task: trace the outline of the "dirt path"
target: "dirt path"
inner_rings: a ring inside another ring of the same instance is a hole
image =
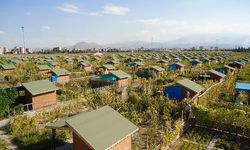
[[[2,140],[6,142],[8,146],[8,149],[13,150],[18,150],[17,144],[16,146],[15,143],[12,142],[12,140],[11,136],[7,134],[7,132],[3,130],[4,127],[8,125],[9,121],[9,119],[4,119],[6,120],[1,120],[0,123],[0,140]]]

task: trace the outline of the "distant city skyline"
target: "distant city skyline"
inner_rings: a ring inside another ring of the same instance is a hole
[[[25,41],[26,47],[46,47],[69,46],[82,41],[104,44],[126,41],[133,41],[133,40],[161,42],[174,40],[191,35],[224,35],[229,37],[235,35],[250,36],[250,1],[248,0],[135,0],[137,1],[129,0],[61,0],[4,0],[0,2],[1,7],[0,12],[0,47],[6,46],[11,48],[15,46],[23,46],[21,26],[25,27]]]

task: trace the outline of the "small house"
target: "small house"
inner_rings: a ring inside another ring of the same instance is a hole
[[[132,137],[134,133],[138,131],[138,127],[131,122],[109,106],[105,106],[95,110],[88,110],[78,114],[70,117],[64,118],[56,122],[48,124],[45,128],[51,128],[53,132],[53,140],[56,135],[56,129],[70,129],[73,135],[73,139],[72,150],[108,150],[106,149],[114,150],[131,150]]]
[[[78,67],[84,70],[89,72],[92,71],[92,65],[91,64],[87,62],[82,61],[78,63]]]
[[[70,78],[69,76],[71,73],[67,70],[63,68],[60,68],[52,70],[52,76],[56,78],[56,81],[60,83],[64,83],[69,82]]]
[[[224,65],[224,73],[227,74],[233,74],[236,69],[230,66],[226,65]]]
[[[210,75],[210,79],[214,80],[215,82],[215,80],[220,82],[223,81],[226,76],[226,75],[222,73],[215,70],[209,70],[207,74]]]
[[[133,68],[139,69],[144,67],[144,64],[140,62],[135,62],[128,65]]]
[[[48,74],[51,70],[51,68],[47,65],[38,65],[37,67],[39,72],[46,74]]]
[[[152,71],[156,72],[158,76],[159,74],[160,76],[164,74],[165,69],[162,68],[158,66],[151,66],[149,69]]]
[[[244,65],[239,62],[235,61],[235,62],[230,63],[227,65],[236,69],[241,69],[243,66]]]
[[[129,79],[132,77],[123,71],[119,70],[114,70],[116,71],[110,71],[110,73],[108,74],[106,74],[98,76],[93,77],[90,79],[90,83],[93,88],[101,87],[111,85],[117,85],[118,87],[122,87],[126,86],[130,83]]]
[[[157,63],[164,65],[168,65],[168,61],[164,59],[160,59],[162,60],[158,60]]]
[[[184,79],[177,82],[177,84],[181,86],[181,91],[182,89],[181,95],[182,99],[187,98],[194,98],[196,97],[204,91],[205,89],[204,87],[188,79]]]
[[[3,64],[1,65],[0,66],[1,70],[3,70],[5,72],[11,72],[15,70],[17,68],[12,64]]]
[[[51,105],[56,104],[57,100],[56,95],[56,90],[58,90],[58,86],[57,88],[54,83],[53,83],[48,80],[37,80],[39,81],[34,81],[22,84],[25,90],[25,97],[24,99],[25,103],[32,103],[32,107],[33,109],[37,109],[42,107]]]
[[[202,62],[201,61],[197,59],[193,59],[191,62],[191,64],[193,67],[198,65],[201,66],[202,64]]]
[[[115,68],[117,67],[113,67],[115,66],[108,64],[106,64],[101,67],[102,68],[104,69],[104,74],[106,74],[110,73],[110,71],[118,70]]]
[[[184,67],[186,66],[180,63],[174,63],[170,65],[169,68],[171,71],[177,71],[184,72]]]
[[[120,63],[119,61],[115,60],[110,60],[112,61],[108,61],[106,64],[112,65],[116,67],[118,67]]]

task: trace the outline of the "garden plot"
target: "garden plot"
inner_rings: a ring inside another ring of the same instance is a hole
[[[249,149],[250,147],[250,142],[249,144],[250,139],[237,139],[233,136],[232,135],[222,134],[218,132],[210,131],[205,129],[197,128],[190,127],[187,131],[179,140],[175,145],[173,148],[173,149],[178,150],[196,150],[207,149],[207,147],[213,138],[216,137],[216,141],[214,147],[211,149],[224,149],[229,150],[244,149],[242,150]]]

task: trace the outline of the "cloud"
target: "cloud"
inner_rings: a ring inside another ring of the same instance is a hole
[[[47,26],[44,26],[40,27],[44,30],[50,30],[51,28],[52,27],[45,25]]]
[[[61,11],[69,13],[78,14],[84,15],[95,16],[99,16],[101,15],[97,12],[84,12],[80,11],[80,10],[76,5],[70,4],[64,4],[62,5],[57,7],[57,9],[59,9]]]
[[[0,35],[5,34],[5,32],[0,30]]]
[[[30,12],[25,12],[26,17],[27,16],[31,16],[33,14]]]
[[[124,15],[128,13],[130,11],[129,8],[120,6],[116,6],[112,4],[107,4],[107,5],[103,7],[103,11],[101,11],[105,14],[120,15]]]
[[[79,14],[80,12],[79,13],[79,8],[76,6],[72,4],[64,4],[62,5],[57,7],[59,10],[65,12],[70,13],[74,13]]]

